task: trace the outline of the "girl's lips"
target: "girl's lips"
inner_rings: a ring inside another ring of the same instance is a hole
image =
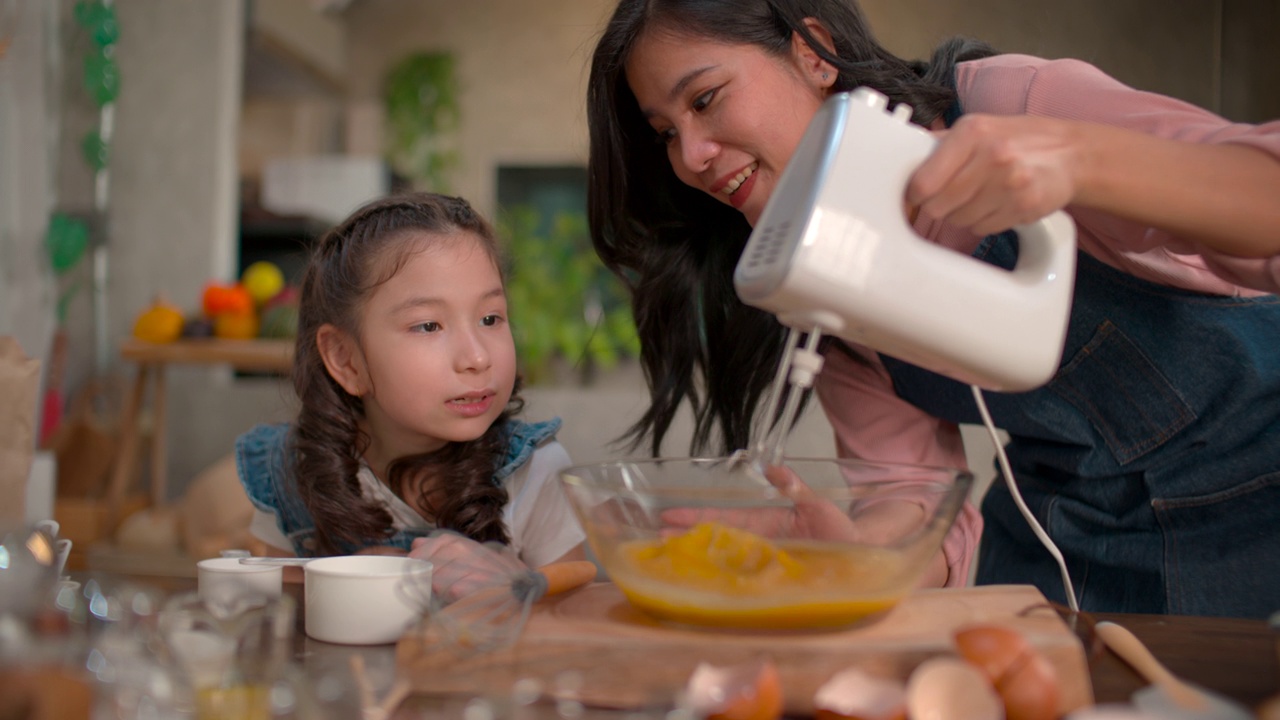
[[[447,407],[465,417],[476,417],[484,414],[489,410],[495,396],[492,392],[482,394],[468,395],[453,399],[445,403]]]

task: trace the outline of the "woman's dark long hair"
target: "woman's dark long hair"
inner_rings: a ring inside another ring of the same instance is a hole
[[[795,32],[839,72],[834,92],[869,86],[890,97],[891,104],[910,103],[917,123],[926,124],[943,115],[956,99],[952,78],[956,62],[995,54],[986,44],[957,38],[938,47],[929,63],[902,60],[878,45],[854,0],[620,0],[594,51],[588,86],[587,110],[590,135],[588,217],[593,243],[602,261],[628,285],[642,348],[641,361],[651,393],[650,409],[624,435],[633,449],[648,440],[655,457],[682,401],[691,402],[696,424],[690,449],[696,454],[707,448],[717,427],[721,451],[746,447],[757,403],[772,381],[786,332],[772,315],[744,305],[733,290],[732,273],[751,231],[742,213],[679,181],[663,147],[642,115],[625,77],[625,65],[636,43],[648,31],[758,46],[778,58],[788,55]],[[834,54],[813,38],[803,23],[814,17],[832,34]]]
[[[473,237],[501,269],[500,253],[491,226],[463,199],[435,194],[413,193],[376,200],[360,208],[320,239],[304,272],[300,290],[299,323],[292,382],[302,404],[290,436],[291,459],[297,491],[315,521],[317,554],[339,554],[348,546],[360,547],[376,543],[392,534],[390,515],[380,504],[364,499],[356,476],[371,439],[358,427],[363,411],[361,399],[348,394],[327,372],[315,340],[319,329],[329,323],[354,338],[360,338],[359,309],[371,292],[398,272],[411,253],[421,249],[423,241],[457,242],[458,233]],[[453,442],[434,452],[395,459],[389,467],[387,482],[393,491],[412,505],[428,509],[434,523],[481,541],[510,542],[501,514],[509,496],[503,486],[493,483],[493,474],[506,456],[506,422],[522,408],[518,377],[508,406],[482,436],[469,442]]]

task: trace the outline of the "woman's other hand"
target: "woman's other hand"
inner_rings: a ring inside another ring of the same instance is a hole
[[[928,217],[966,228],[979,237],[1033,222],[1072,203],[1076,191],[1080,160],[1078,123],[1038,117],[973,114],[962,116],[951,129],[935,132],[939,143],[932,154],[915,170],[908,184],[905,201]]]
[[[662,520],[675,528],[688,528],[700,522],[719,522],[769,538],[807,539],[881,545],[914,534],[927,519],[928,513],[922,504],[907,491],[898,495],[888,493],[872,501],[864,499],[856,508],[844,508],[816,493],[791,469],[781,466],[770,466],[765,471],[765,476],[793,505],[788,508],[728,509],[712,508],[679,508],[663,511]],[[947,581],[949,572],[946,557],[939,551],[921,581],[923,587],[942,587]]]
[[[852,541],[857,539],[858,533],[845,511],[830,501],[821,497],[805,484],[794,471],[782,466],[771,466],[765,469],[765,476],[793,505],[787,508],[724,509],[716,508],[679,508],[663,511],[662,519],[674,527],[687,528],[701,522],[719,522],[769,538],[798,538],[837,541]]]

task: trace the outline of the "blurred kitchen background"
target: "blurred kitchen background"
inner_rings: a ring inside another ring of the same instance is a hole
[[[268,259],[293,276],[310,241],[362,201],[403,186],[443,188],[468,198],[491,218],[531,209],[514,241],[580,249],[586,154],[584,90],[590,51],[614,0],[117,0],[103,4],[69,0],[0,0],[0,334],[14,334],[29,354],[47,360],[60,318],[69,341],[61,384],[70,399],[94,383],[107,421],[136,369],[119,359],[118,348],[138,313],[159,293],[186,311],[198,309],[201,289],[209,280],[233,281],[253,260]],[[1280,2],[1274,0],[863,0],[863,5],[882,42],[903,56],[920,57],[953,33],[981,37],[1004,51],[1086,59],[1130,85],[1179,97],[1241,122],[1280,118]],[[237,373],[221,367],[169,368],[169,500],[180,499],[189,481],[226,456],[236,435],[258,422],[289,418],[292,389],[278,377]],[[621,344],[601,355],[550,346],[526,393],[528,417],[564,416],[561,439],[579,462],[618,454],[608,445],[645,407],[644,381]],[[86,223],[90,245],[75,268],[52,266],[45,244],[54,214]],[[789,446],[794,454],[831,455],[833,444],[822,414],[811,408]],[[431,112],[400,115],[406,95],[420,100],[428,88]],[[667,454],[687,454],[687,423],[668,441]],[[109,7],[117,35],[92,14]]]

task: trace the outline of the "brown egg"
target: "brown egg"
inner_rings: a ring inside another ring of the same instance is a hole
[[[1256,714],[1260,720],[1280,720],[1280,693],[1264,701],[1257,709]]]
[[[814,695],[815,720],[906,720],[906,696],[905,687],[901,682],[874,677],[857,669],[849,669],[836,674],[820,687]]]
[[[967,626],[958,630],[954,636],[958,651],[965,660],[977,667],[988,677],[1003,701],[1008,720],[1053,720],[1057,717],[1061,691],[1052,665],[1016,630],[998,625],[982,624]]]

